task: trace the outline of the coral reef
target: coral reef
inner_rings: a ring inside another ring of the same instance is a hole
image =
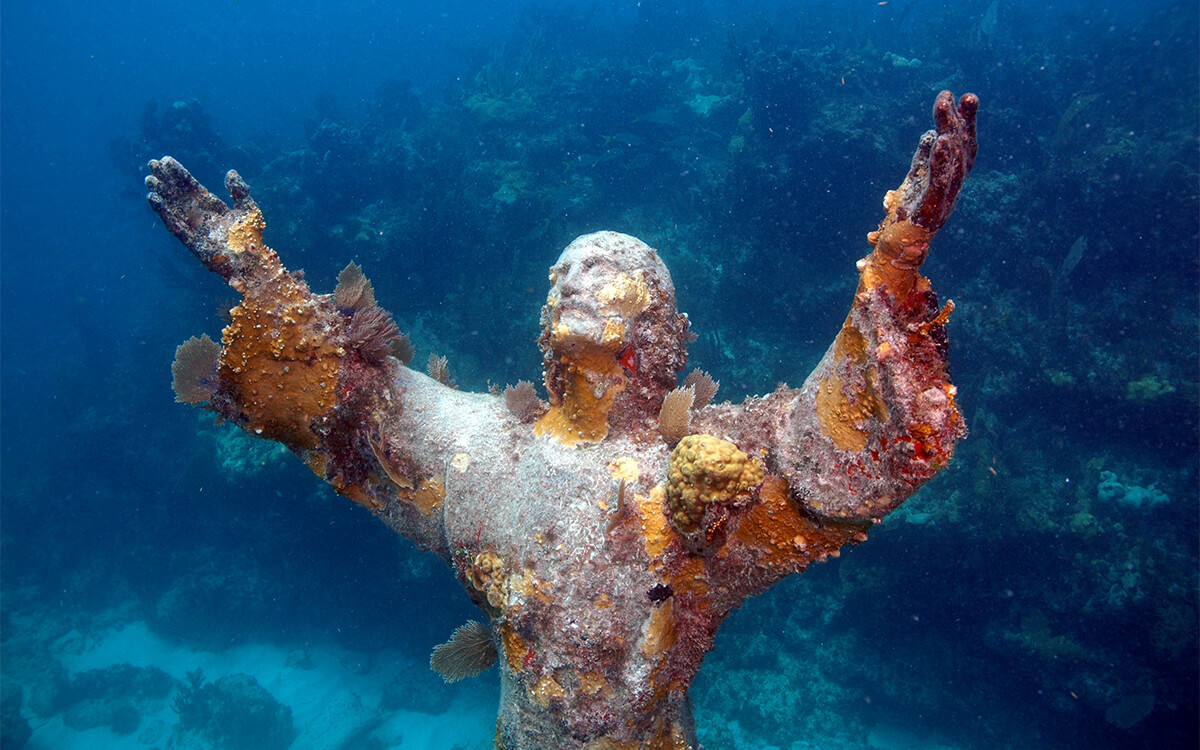
[[[675,529],[684,539],[688,547],[697,554],[711,554],[723,546],[725,538],[724,530],[730,526],[731,508],[749,505],[765,477],[762,462],[744,453],[733,443],[708,434],[691,434],[681,439],[671,454],[668,465],[666,494],[667,498],[666,511]]]
[[[659,433],[658,416],[687,358],[688,318],[676,311],[672,280],[656,251],[633,237],[610,231],[586,235],[569,244],[553,267],[540,337],[550,409],[530,426],[513,416],[500,394],[475,395],[448,388],[444,362],[428,378],[383,355],[375,340],[396,336],[385,312],[356,327],[360,292],[316,295],[262,242],[263,216],[235,171],[226,178],[233,208],[216,199],[170,156],[151,162],[149,201],[168,227],[205,265],[243,296],[223,334],[216,388],[206,407],[254,435],[282,442],[341,494],[371,510],[387,525],[446,559],[489,617],[501,648],[502,697],[495,744],[508,748],[629,747],[684,748],[696,743],[686,693],[723,618],[746,598],[866,537],[866,531],[945,465],[964,429],[946,367],[945,313],[919,269],[932,237],[947,219],[975,156],[975,96],[941,93],[933,106],[936,129],[922,137],[908,176],[885,200],[887,216],[869,239],[874,251],[859,263],[860,283],[849,315],[828,353],[801,388],[696,410],[688,435],[671,452]],[[369,289],[359,272],[347,268],[339,288]]]
[[[202,670],[195,670],[187,674],[187,683],[181,686],[172,703],[172,708],[180,718],[166,745],[174,750],[187,750],[191,748],[218,747],[234,750],[283,750],[291,745],[295,737],[291,709],[282,705],[249,674],[226,675],[210,683],[206,682]]]
[[[1169,497],[1153,485],[1146,487],[1130,484],[1124,484],[1119,481],[1117,475],[1111,471],[1101,471],[1097,490],[1097,499],[1102,503],[1117,503],[1126,507],[1133,508],[1152,507],[1169,502]]]

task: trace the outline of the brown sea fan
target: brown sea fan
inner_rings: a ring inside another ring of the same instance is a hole
[[[412,361],[415,354],[414,348],[408,335],[404,333],[400,333],[396,338],[391,341],[390,348],[390,354],[398,360],[403,365],[408,366]]]
[[[401,335],[399,330],[389,313],[378,306],[356,311],[349,325],[348,336],[350,346],[357,351],[364,360],[373,364],[380,364],[391,351],[392,341]]]
[[[430,377],[447,386],[453,388],[457,388],[456,384],[450,374],[447,357],[431,354],[427,364],[427,372]]]
[[[700,409],[712,402],[719,388],[719,382],[714,380],[705,370],[692,370],[682,383],[681,388],[690,388],[694,391],[693,409]]]
[[[173,380],[172,385],[177,401],[192,404],[199,404],[209,401],[216,391],[218,383],[217,371],[221,347],[206,334],[199,338],[193,336],[177,347],[175,359],[172,365]]]
[[[498,652],[489,626],[477,620],[471,620],[454,631],[450,640],[434,648],[430,661],[431,668],[443,677],[446,682],[455,682],[464,678],[475,676],[490,668],[496,661]]]
[[[673,390],[666,394],[663,400],[659,416],[659,426],[661,435],[669,445],[674,445],[690,433],[690,413],[695,397],[695,393],[692,387],[686,387]]]
[[[371,308],[377,306],[372,285],[363,273],[362,268],[355,263],[351,262],[339,273],[337,286],[334,292],[334,301],[339,310],[346,312]]]

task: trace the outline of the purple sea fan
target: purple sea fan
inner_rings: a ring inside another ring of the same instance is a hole
[[[216,391],[218,384],[217,373],[221,347],[205,333],[201,338],[192,337],[178,347],[172,367],[173,381],[172,385],[177,401],[193,404],[200,404],[209,401]]]
[[[546,405],[538,396],[536,390],[531,382],[522,380],[518,382],[516,386],[507,386],[504,391],[504,397],[508,411],[519,420],[524,423],[532,423],[546,411]]]
[[[390,352],[391,342],[402,334],[388,312],[378,307],[356,310],[349,326],[348,337],[350,346],[357,351],[364,360],[373,364],[380,364]]]

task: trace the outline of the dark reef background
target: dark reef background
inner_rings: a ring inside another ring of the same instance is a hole
[[[169,367],[176,345],[192,334],[219,334],[226,289],[189,258],[143,202],[145,161],[171,153],[214,191],[230,167],[247,179],[268,221],[267,241],[318,290],[329,291],[347,260],[360,262],[423,359],[445,354],[460,388],[540,380],[537,328],[549,264],[575,235],[606,228],[635,234],[661,250],[697,334],[690,364],[713,372],[728,400],[802,381],[841,324],[884,192],[901,181],[938,89],[979,94],[979,157],[955,214],[936,242],[925,273],[958,306],[950,322],[952,370],[971,432],[950,468],[855,549],[753,601],[726,624],[692,694],[705,748],[1056,748],[1197,747],[1198,727],[1200,236],[1200,22],[1196,2],[1037,2],[1030,0],[495,2],[130,2],[115,4],[5,3],[0,26],[0,216],[0,574],[3,747],[53,747],[46,725],[163,746],[321,747],[277,695],[243,675],[172,675],[149,665],[73,671],[67,655],[118,627],[140,621],[158,641],[218,655],[246,644],[277,644],[303,665],[309,643],[359,655],[367,673],[394,657],[418,664],[473,611],[448,572],[319,483],[293,458],[173,403]],[[369,733],[389,711],[450,712],[454,694],[414,671],[366,709],[343,748],[387,745]],[[217,702],[263,705],[275,724],[233,730],[213,719]],[[168,700],[174,709],[155,735],[150,717]],[[494,676],[456,690],[489,693]]]

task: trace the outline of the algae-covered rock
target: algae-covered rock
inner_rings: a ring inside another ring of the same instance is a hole
[[[483,122],[509,124],[520,121],[528,117],[535,111],[536,105],[533,99],[527,91],[520,89],[506,96],[493,97],[482,93],[471,96],[464,102],[464,106]]]
[[[207,684],[201,670],[188,673],[188,683],[181,688],[172,705],[180,720],[166,745],[174,750],[220,747],[226,750],[283,750],[291,745],[296,736],[291,709],[281,704],[251,676],[246,674],[227,675]]]
[[[155,667],[139,668],[126,663],[101,669],[84,671],[74,676],[68,690],[69,704],[62,719],[68,727],[80,731],[106,726],[117,735],[130,735],[140,727],[142,714],[148,712],[150,703],[167,698],[174,680],[166,673]]]
[[[1102,470],[1097,488],[1097,499],[1102,502],[1115,502],[1124,507],[1133,508],[1152,507],[1168,503],[1170,499],[1168,495],[1152,484],[1148,487],[1122,483],[1114,472]]]
[[[1125,398],[1129,401],[1144,403],[1154,401],[1175,392],[1176,388],[1168,382],[1156,376],[1148,374],[1127,384]]]

